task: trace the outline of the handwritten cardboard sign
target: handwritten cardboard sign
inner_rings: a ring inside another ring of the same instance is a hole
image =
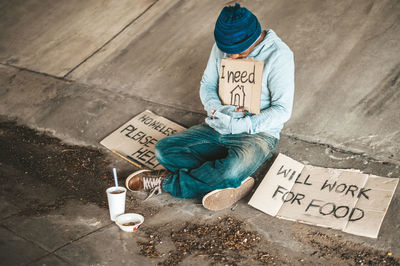
[[[231,105],[244,107],[244,109],[252,113],[256,114],[260,113],[262,83],[262,74],[264,62],[260,61],[256,61],[249,59],[234,59],[226,58],[221,60],[221,64],[219,76],[219,97],[224,105]]]
[[[148,168],[157,170],[164,168],[160,165],[155,156],[155,144],[161,139],[165,137],[184,130],[185,128],[163,117],[157,115],[148,110],[146,110],[133,118],[124,124],[100,142],[104,146],[123,157],[125,159],[136,162]]]
[[[337,229],[349,233],[373,238],[377,238],[382,222],[399,181],[399,178],[388,178],[365,174],[355,170],[347,170],[317,167],[302,164],[280,153],[250,200],[250,205],[266,213],[279,218],[325,227]]]

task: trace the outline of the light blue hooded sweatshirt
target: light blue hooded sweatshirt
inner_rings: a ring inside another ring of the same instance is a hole
[[[279,136],[285,122],[289,120],[292,110],[294,94],[294,57],[292,52],[288,46],[279,38],[273,30],[267,30],[263,41],[256,46],[247,58],[254,58],[255,61],[264,61],[262,80],[261,107],[261,113],[256,115],[248,113],[247,126],[240,126],[239,132],[252,134],[262,132],[269,134],[279,139]],[[200,97],[206,111],[209,115],[212,109],[218,110],[222,105],[218,95],[219,72],[221,59],[228,57],[229,55],[219,50],[215,43],[210,54],[209,60],[201,81],[200,92]]]

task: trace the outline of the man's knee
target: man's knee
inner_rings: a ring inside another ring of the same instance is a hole
[[[165,151],[167,147],[166,143],[165,138],[158,141],[155,146],[155,155],[158,161],[162,160],[164,156],[165,152]]]
[[[226,171],[225,172],[226,178],[232,177],[234,178],[241,177],[245,175],[249,175],[253,173],[264,161],[265,157],[262,152],[257,152],[252,149],[245,149],[233,152],[229,157],[229,159],[225,161],[225,167]]]
[[[174,136],[168,136],[158,141],[155,146],[155,150],[159,152],[163,152],[165,150],[174,146]]]
[[[168,136],[158,141],[155,146],[155,155],[157,159],[160,163],[166,162],[168,159],[168,155],[176,151],[176,146],[177,148],[176,142],[174,138],[174,136]]]

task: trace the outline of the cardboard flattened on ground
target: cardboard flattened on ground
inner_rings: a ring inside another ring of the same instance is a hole
[[[130,161],[134,161],[139,163],[147,168],[158,170],[164,168],[160,165],[155,157],[155,144],[161,139],[165,137],[184,130],[185,128],[163,117],[157,115],[148,110],[147,110],[132,118],[100,142],[104,146],[126,159]]]
[[[227,58],[221,60],[221,64],[219,78],[219,97],[224,105],[229,105],[240,106],[252,113],[259,114],[260,112],[262,81],[262,74],[264,62],[247,59],[236,60]]]
[[[317,167],[302,164],[280,153],[250,200],[250,205],[266,213],[276,217],[314,225],[342,230],[349,233],[373,238],[377,238],[382,222],[399,181],[399,178],[388,178],[365,174],[355,170],[347,170]]]

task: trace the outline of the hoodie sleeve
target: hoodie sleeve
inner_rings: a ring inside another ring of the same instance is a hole
[[[209,113],[213,109],[217,109],[222,106],[222,104],[219,98],[218,93],[219,73],[218,50],[215,44],[214,44],[209,58],[208,63],[201,80],[200,87],[200,98],[205,110]]]
[[[251,116],[251,133],[266,132],[270,132],[272,129],[281,128],[285,122],[289,120],[292,110],[294,94],[294,59],[293,54],[290,50],[286,51],[278,50],[276,58],[272,64],[270,72],[267,78],[267,86],[270,92],[271,98],[271,106],[262,110],[260,114]]]

